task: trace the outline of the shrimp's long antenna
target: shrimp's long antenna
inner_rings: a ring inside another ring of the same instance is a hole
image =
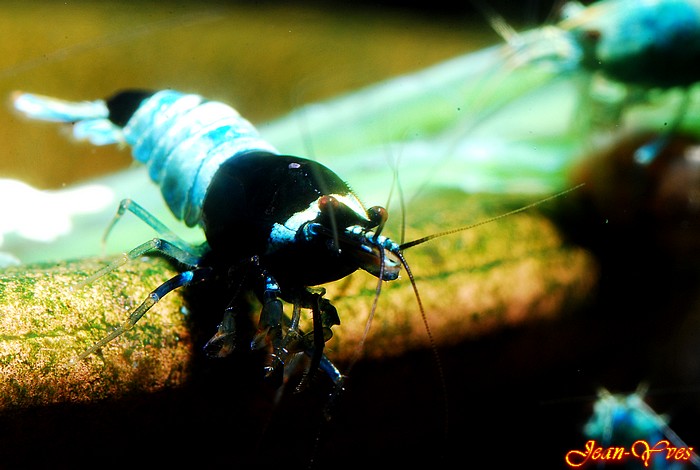
[[[447,384],[441,359],[438,351],[437,344],[432,333],[424,307],[417,286],[416,282],[409,265],[400,250],[397,254],[402,264],[411,283],[420,312],[422,321],[424,325],[437,370],[440,382],[441,392],[443,399],[443,411],[444,435],[449,436],[449,403],[447,389]]]
[[[504,40],[511,45],[517,42],[519,34],[506,20],[503,16],[496,12],[496,10],[484,1],[478,0],[471,0],[471,2],[482,14],[493,30]]]
[[[478,222],[467,226],[457,228],[423,237],[400,245],[400,250],[404,250],[424,243],[437,238],[474,228],[530,209],[576,190],[585,185],[584,182],[573,187],[532,203],[511,211]]]

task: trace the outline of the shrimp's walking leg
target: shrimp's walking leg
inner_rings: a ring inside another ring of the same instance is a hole
[[[198,247],[192,246],[177,235],[157,218],[139,204],[130,199],[123,199],[120,203],[116,213],[104,233],[102,243],[105,244],[109,235],[114,227],[127,211],[131,212],[143,222],[156,231],[160,238],[168,240],[182,250],[187,251],[200,257],[207,245]]]
[[[200,268],[180,273],[165,282],[152,291],[148,296],[129,316],[126,321],[117,327],[109,334],[102,338],[91,347],[76,357],[71,360],[72,364],[82,360],[125,332],[131,329],[142,316],[149,310],[164,296],[170,292],[180,287],[207,280],[212,276],[213,272],[211,268]]]
[[[155,238],[138,246],[127,253],[123,253],[120,257],[113,262],[89,276],[78,284],[78,287],[83,287],[110,272],[115,270],[130,261],[150,252],[155,252],[163,254],[185,265],[189,268],[195,268],[198,264],[200,260],[199,256],[189,252],[164,239]]]
[[[281,299],[279,301],[280,289],[275,279],[263,272],[264,286],[262,298],[263,305],[258,324],[258,330],[251,344],[251,348],[256,348],[268,341],[272,344],[272,351],[269,364],[265,367],[266,377],[271,378],[276,382],[282,380],[285,362],[290,351],[288,343],[291,337],[287,334],[283,337],[282,327],[283,309]],[[300,313],[299,305],[295,301],[290,331],[297,331]]]

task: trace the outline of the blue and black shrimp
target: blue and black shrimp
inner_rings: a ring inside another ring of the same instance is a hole
[[[170,90],[154,92],[128,89],[105,100],[74,103],[31,94],[16,94],[13,105],[32,118],[73,123],[74,135],[98,145],[125,143],[131,147],[134,158],[148,166],[150,178],[158,184],[171,212],[188,226],[202,228],[207,241],[196,247],[182,240],[143,207],[128,199],[122,201],[108,231],[128,210],[153,228],[160,236],[140,245],[85,280],[84,285],[146,253],[159,253],[177,261],[184,269],[155,289],[123,324],[76,358],[80,361],[132,327],[161,297],[180,287],[226,277],[239,283],[238,294],[253,292],[262,306],[255,335],[250,340],[251,347],[267,346],[270,352],[265,374],[276,379],[282,377],[285,363],[294,354],[305,353],[311,357],[307,378],[320,368],[341,388],[344,377],[323,353],[324,344],[331,336],[331,328],[341,322],[336,309],[317,286],[343,278],[361,268],[378,277],[378,283],[397,279],[402,265],[410,273],[400,245],[380,234],[388,215],[384,207],[365,208],[343,180],[322,164],[299,157],[279,154],[273,146],[261,138],[254,126],[229,105]],[[236,309],[227,307],[219,329],[205,347],[208,355],[223,356],[232,351],[236,332]],[[299,310],[312,310],[312,331],[305,333],[299,329]],[[283,311],[283,301],[295,306],[290,319]]]
[[[683,94],[670,121],[664,124],[664,133],[639,149],[635,157],[639,163],[646,165],[653,161],[681,127],[691,104],[691,92],[700,79],[698,64],[700,60],[700,0],[599,0],[585,6],[577,1],[566,1],[562,7],[562,19],[557,23],[522,34],[509,33],[506,37],[512,55],[507,60],[517,66],[534,63],[546,64],[557,77],[567,76],[571,72],[585,72],[588,98],[598,95],[595,99],[607,106],[592,118],[607,123],[613,122],[617,128],[624,107],[649,97],[651,92],[678,90]],[[592,91],[596,87],[601,88],[602,93]]]
[[[586,437],[593,440],[606,449],[611,447],[627,449],[627,454],[618,456],[617,463],[624,458],[632,460],[631,467],[636,468],[644,467],[669,470],[679,470],[689,468],[700,468],[700,460],[693,447],[689,447],[669,426],[667,416],[657,414],[645,400],[647,386],[642,384],[635,392],[627,395],[613,394],[605,389],[601,389],[593,408],[593,413],[585,425],[583,430]],[[574,451],[569,453],[578,463],[581,453]],[[567,462],[571,463],[567,455]]]

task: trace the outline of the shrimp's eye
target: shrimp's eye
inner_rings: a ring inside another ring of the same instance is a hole
[[[319,198],[318,205],[322,213],[327,213],[330,211],[335,211],[339,209],[340,203],[335,197],[326,195]]]
[[[369,218],[372,223],[372,227],[378,226],[381,227],[385,224],[388,219],[388,211],[384,207],[378,206],[373,206],[368,209],[367,212]]]

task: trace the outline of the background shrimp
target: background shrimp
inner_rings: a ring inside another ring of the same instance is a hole
[[[514,67],[528,66],[535,63],[552,67],[553,74],[575,76],[580,85],[580,100],[573,126],[588,128],[587,132],[600,133],[607,137],[621,126],[639,127],[640,122],[627,111],[665,101],[672,103],[671,119],[666,113],[663,121],[655,124],[655,130],[663,130],[663,136],[640,149],[638,157],[642,162],[652,159],[656,151],[670,135],[683,129],[682,125],[692,101],[692,90],[700,78],[694,67],[688,66],[700,59],[700,3],[694,0],[663,0],[647,2],[638,2],[627,0],[602,0],[585,6],[578,2],[566,2],[558,13],[560,20],[554,24],[520,34],[509,29],[503,34],[510,47],[507,63]],[[495,19],[495,25],[503,23]]]
[[[669,426],[670,417],[658,414],[647,402],[648,385],[640,385],[636,391],[627,395],[615,395],[604,389],[599,391],[599,397],[593,406],[594,412],[585,425],[583,431],[586,437],[595,441],[597,446],[607,449],[611,447],[622,448],[624,451],[617,451],[616,457],[606,462],[595,462],[589,457],[589,465],[601,465],[606,466],[623,465],[627,468],[650,468],[669,469],[700,468],[700,460],[693,447],[685,443]],[[645,452],[650,448],[658,451]]]

